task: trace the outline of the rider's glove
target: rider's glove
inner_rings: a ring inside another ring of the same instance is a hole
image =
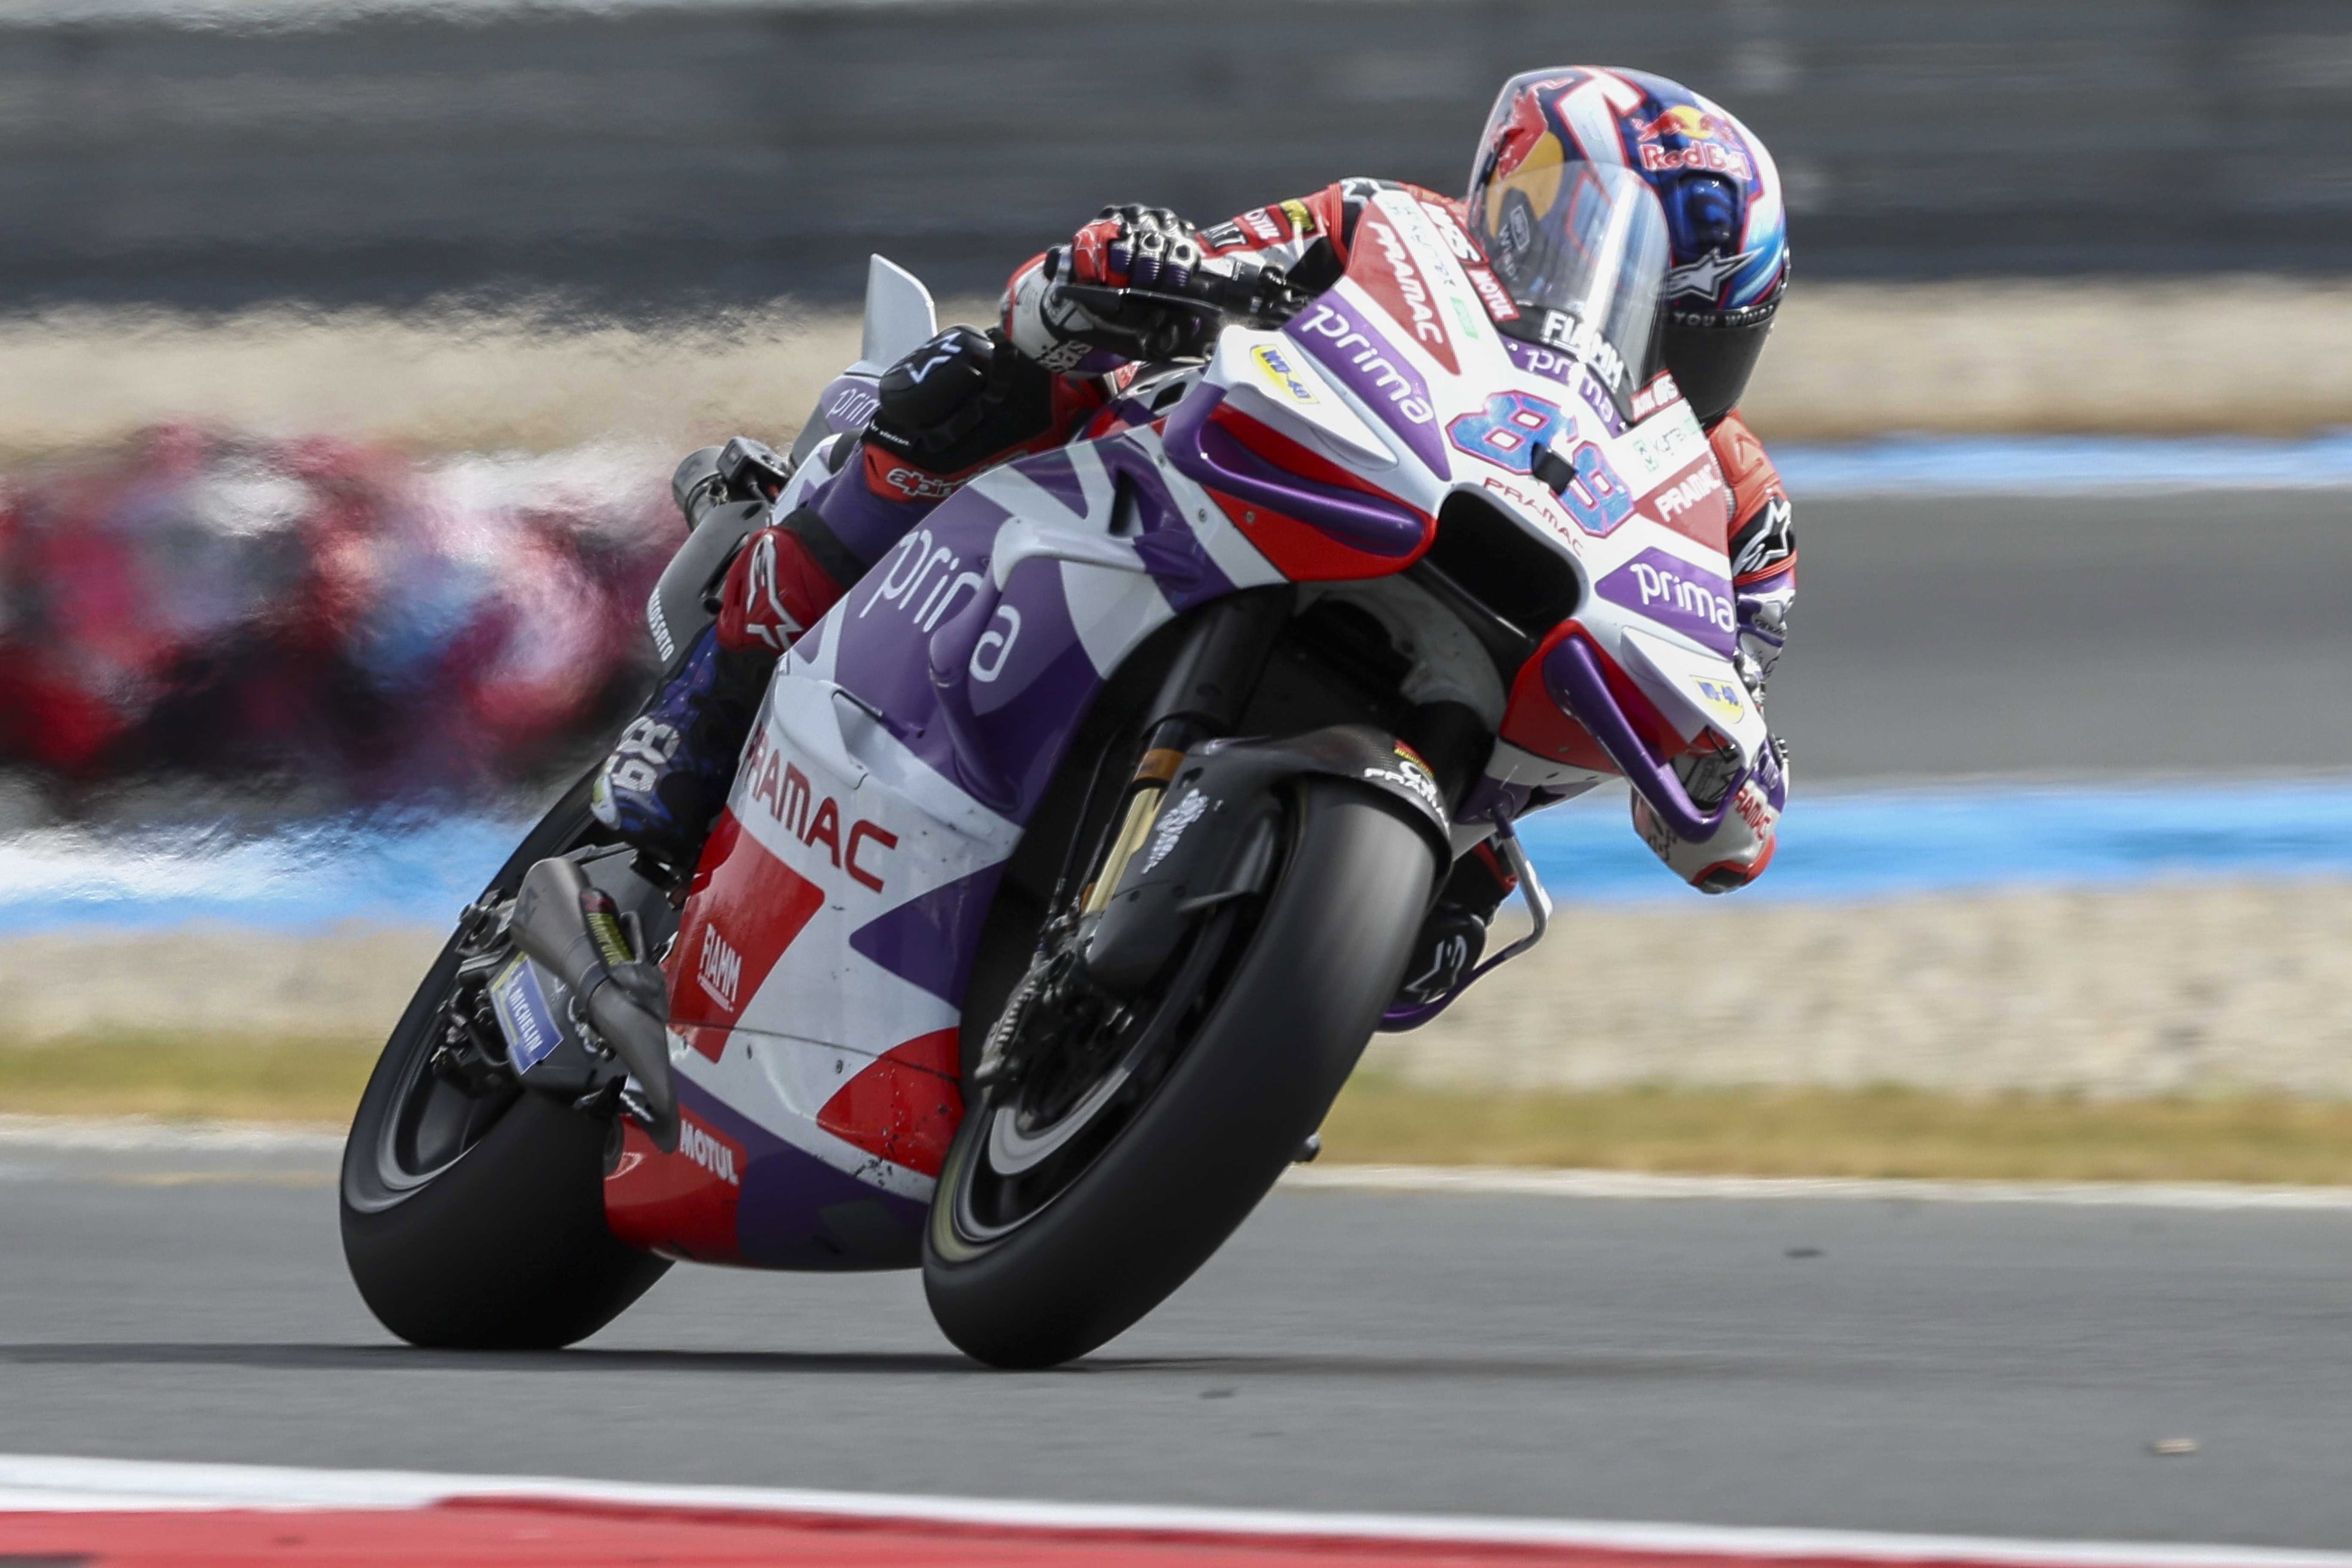
[[[942,331],[886,370],[877,385],[878,408],[863,438],[880,461],[868,463],[868,473],[886,481],[877,492],[901,500],[938,500],[961,475],[1045,433],[1052,422],[1052,378],[1041,366],[1012,347],[1002,331],[982,331],[960,325]]]
[[[1132,288],[1182,294],[1203,255],[1192,227],[1170,209],[1127,205],[1107,207],[1075,236],[1063,273],[1068,281],[1122,289]]]
[[[1176,302],[1165,297],[1191,295],[1197,288],[1203,253],[1191,226],[1171,211],[1131,205],[1107,207],[1066,245],[1047,253],[1043,265],[1042,323],[1055,345],[1044,357],[1050,369],[1078,369],[1088,348],[1136,360],[1163,360],[1200,353],[1219,323],[1218,310],[1204,302]],[[1157,298],[1135,298],[1129,291],[1139,291]]]
[[[1715,835],[1697,843],[1680,838],[1636,791],[1631,800],[1634,830],[1664,863],[1692,886],[1713,895],[1747,886],[1764,872],[1777,847],[1777,823],[1786,804],[1788,778],[1785,744],[1770,738]],[[1687,753],[1672,763],[1695,804],[1708,811],[1720,803],[1737,767],[1736,754],[1727,749]]]

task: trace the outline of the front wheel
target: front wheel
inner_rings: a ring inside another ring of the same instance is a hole
[[[449,1348],[556,1348],[593,1333],[646,1290],[669,1266],[666,1259],[625,1247],[605,1228],[601,1180],[613,1123],[523,1090],[499,1069],[503,1048],[447,1052],[452,1017],[474,1015],[478,1000],[463,994],[467,933],[461,930],[433,966],[390,1037],[364,1093],[346,1144],[341,1176],[341,1233],[348,1268],[363,1300],[386,1329],[415,1344]],[[600,840],[584,779],[551,810],[492,881],[481,902],[511,897],[524,872],[540,859]]]
[[[924,1243],[925,1286],[931,1310],[947,1337],[977,1360],[1004,1367],[1045,1367],[1084,1354],[1129,1327],[1187,1279],[1246,1217],[1326,1114],[1397,985],[1433,890],[1436,861],[1423,834],[1384,798],[1349,784],[1305,779],[1274,818],[1286,851],[1261,910],[1227,907],[1204,919],[1152,996],[1118,1010],[1087,1047],[982,1093],[966,1116],[941,1170]]]

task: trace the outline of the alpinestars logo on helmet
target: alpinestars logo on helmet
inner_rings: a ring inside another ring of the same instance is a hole
[[[1696,295],[1713,301],[1720,296],[1723,286],[1762,253],[1757,248],[1732,254],[1718,248],[1688,264],[1672,268],[1665,276],[1664,292],[1668,299]]]

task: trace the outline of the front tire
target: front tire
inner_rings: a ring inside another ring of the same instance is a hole
[[[511,1086],[479,1094],[437,1079],[429,1067],[443,1005],[456,983],[460,942],[454,937],[429,972],[389,1039],[364,1093],[346,1144],[341,1174],[341,1234],[349,1272],[371,1311],[394,1334],[420,1346],[469,1349],[552,1349],[586,1338],[635,1301],[667,1269],[668,1260],[625,1247],[605,1226],[601,1183],[614,1124]],[[510,897],[524,872],[539,860],[595,840],[599,831],[587,810],[588,780],[583,780],[541,820],[492,881],[484,899]]]
[[[938,1324],[956,1346],[984,1363],[1011,1368],[1049,1366],[1088,1352],[1133,1324],[1182,1284],[1250,1214],[1326,1114],[1397,985],[1432,894],[1437,862],[1423,833],[1381,795],[1343,783],[1304,780],[1285,810],[1288,851],[1255,929],[1175,1062],[1113,1139],[1061,1190],[1013,1224],[982,1215],[974,1200],[991,1183],[992,1133],[1006,1091],[991,1088],[970,1110],[943,1165],[925,1234],[925,1292]]]

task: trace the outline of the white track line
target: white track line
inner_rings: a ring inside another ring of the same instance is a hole
[[[176,1122],[144,1117],[92,1118],[0,1114],[0,1149],[104,1152],[340,1153],[345,1139],[341,1130],[242,1122]]]
[[[454,1499],[501,1499],[849,1518],[1041,1531],[1099,1531],[1529,1545],[1660,1552],[2105,1568],[2352,1568],[2352,1553],[2222,1545],[2078,1542],[1608,1521],[1064,1503],[742,1487],[657,1485],[542,1478],[496,1478],[399,1471],[339,1470],[0,1455],[0,1511],[138,1511],[236,1509],[410,1509]]]
[[[2167,1183],[2043,1183],[2000,1181],[1681,1175],[1591,1170],[1316,1164],[1290,1168],[1284,1184],[1301,1189],[1622,1199],[1858,1200],[2217,1210],[2352,1211],[2352,1187]]]

